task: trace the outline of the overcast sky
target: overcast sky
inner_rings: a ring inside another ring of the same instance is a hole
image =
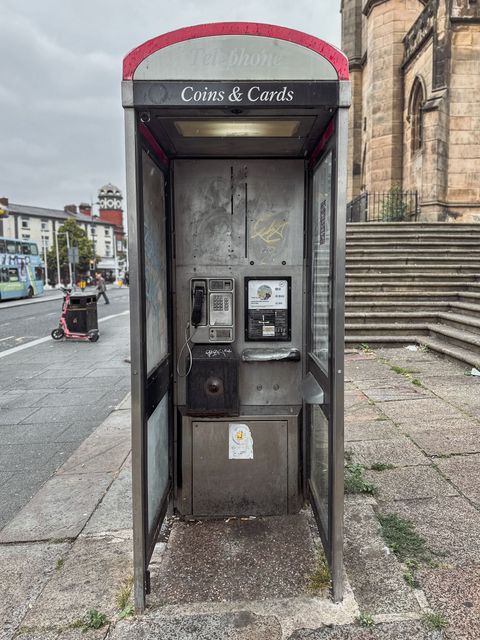
[[[108,182],[113,182],[124,192],[123,117],[120,94],[122,58],[130,49],[155,36],[184,26],[217,21],[251,21],[272,23],[301,30],[329,41],[338,47],[340,42],[340,0],[176,0],[0,0],[0,194],[15,203],[61,208],[66,204],[96,200],[98,188]]]

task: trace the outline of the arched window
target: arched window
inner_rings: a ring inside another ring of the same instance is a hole
[[[409,114],[411,126],[411,136],[412,154],[422,149],[423,145],[423,116],[422,109],[425,98],[423,85],[420,79],[417,77],[414,82],[411,92]]]

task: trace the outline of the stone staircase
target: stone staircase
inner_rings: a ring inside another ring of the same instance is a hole
[[[378,345],[406,343],[422,345],[434,351],[480,369],[480,224],[430,223],[349,223],[347,228],[346,283],[346,345],[359,344]]]

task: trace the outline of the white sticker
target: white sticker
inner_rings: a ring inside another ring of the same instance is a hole
[[[287,280],[250,280],[248,283],[248,309],[288,309],[288,285]]]
[[[229,459],[253,459],[253,441],[250,429],[247,424],[229,423]]]
[[[266,337],[275,337],[275,326],[271,325],[263,325],[262,330],[262,335]]]

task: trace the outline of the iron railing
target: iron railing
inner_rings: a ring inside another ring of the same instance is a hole
[[[347,204],[347,222],[413,222],[418,219],[419,211],[418,191],[404,191],[394,188],[387,192],[364,192]]]

